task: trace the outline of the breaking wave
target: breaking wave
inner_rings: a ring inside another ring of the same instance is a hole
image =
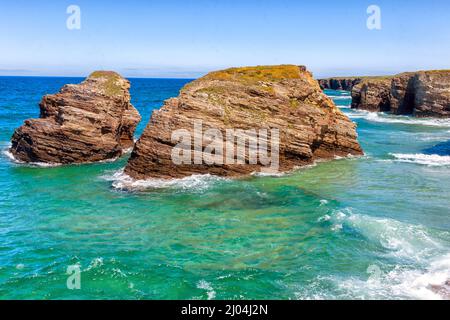
[[[389,154],[396,159],[393,161],[408,163],[413,163],[422,165],[433,166],[450,166],[450,156],[443,156],[434,154],[430,155],[426,154]]]
[[[343,96],[331,96],[329,97],[333,99],[331,100],[350,100],[351,98],[351,96],[341,95]]]
[[[2,154],[6,156],[9,160],[17,164],[25,165],[33,167],[57,167],[62,165],[63,164],[57,163],[52,163],[36,162],[32,162],[28,163],[15,158],[13,154],[9,151],[9,147],[8,149],[2,151]]]
[[[325,279],[316,279],[320,282],[325,281],[334,283],[340,293],[338,298],[387,299],[443,299],[450,295],[450,291],[442,291],[443,286],[450,278],[450,254],[445,246],[438,240],[441,236],[448,238],[448,233],[443,232],[436,238],[423,226],[410,224],[387,218],[379,218],[353,213],[350,207],[342,210],[335,210],[319,219],[318,222],[330,224],[332,232],[344,232],[349,229],[356,231],[369,241],[382,247],[386,252],[386,256],[394,261],[394,265],[387,267],[382,265],[378,266],[376,261],[373,265],[368,266],[366,275],[362,277],[346,277],[330,276]],[[324,293],[315,293],[316,298],[335,298]],[[298,293],[299,298],[304,298],[306,293]]]
[[[174,188],[188,190],[194,189],[197,190],[205,190],[215,183],[221,181],[228,181],[228,179],[207,174],[203,175],[193,175],[188,177],[176,179],[156,179],[156,178],[141,180],[137,180],[124,173],[123,169],[110,174],[102,175],[101,178],[108,181],[112,181],[112,186],[117,189],[128,191],[137,191],[149,189],[155,189]]]
[[[372,112],[361,110],[355,110],[347,115],[352,119],[364,119],[373,122],[388,123],[401,124],[418,125],[438,127],[450,127],[450,119],[435,119],[419,118],[415,118],[408,116],[395,115],[391,115],[383,113]]]

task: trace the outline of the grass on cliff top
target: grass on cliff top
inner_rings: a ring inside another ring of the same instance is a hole
[[[413,75],[419,72],[424,72],[430,74],[448,74],[450,73],[450,69],[442,69],[440,70],[425,70],[406,72],[400,73],[395,75],[377,76],[359,76],[337,77],[332,77],[320,79],[318,80],[345,80],[352,79],[371,80],[388,80],[393,78],[397,76],[406,75]]]
[[[285,79],[297,79],[301,77],[301,70],[299,66],[291,65],[278,65],[274,66],[264,66],[231,68],[219,71],[212,72],[206,75],[203,79],[212,80],[237,81],[248,83],[253,83],[261,81],[267,82],[278,81]]]
[[[424,71],[424,72],[432,74],[448,74],[450,73],[450,69],[443,69],[439,70],[432,70]]]
[[[118,74],[116,72],[110,71],[95,71],[87,78],[96,79],[102,78],[106,79],[104,86],[105,93],[110,96],[119,95],[123,93],[123,89],[122,87],[118,82],[122,77]]]

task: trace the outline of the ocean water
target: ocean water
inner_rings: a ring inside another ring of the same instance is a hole
[[[38,102],[43,94],[57,92],[63,84],[80,82],[78,78],[24,78],[2,77],[0,81],[0,141],[2,152],[0,159],[0,299],[378,299],[440,299],[430,286],[450,280],[450,122],[427,119],[417,119],[351,110],[349,92],[326,91],[358,125],[359,139],[366,153],[364,157],[323,162],[279,177],[254,177],[232,180],[208,176],[197,176],[169,182],[151,181],[132,185],[121,173],[126,157],[113,162],[74,166],[40,167],[14,163],[6,152],[12,132],[27,118],[38,116]],[[177,95],[178,90],[189,80],[131,79],[133,103],[144,117],[136,135],[141,133],[153,110],[161,106],[164,99]],[[79,290],[69,290],[67,268],[76,264],[81,271]]]

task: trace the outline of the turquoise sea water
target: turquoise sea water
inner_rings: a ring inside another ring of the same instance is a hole
[[[350,299],[440,298],[430,290],[430,284],[440,284],[450,278],[450,153],[450,121],[422,120],[349,110],[350,98],[347,92],[326,91],[358,125],[359,139],[366,153],[365,157],[324,162],[278,177],[255,177],[237,180],[200,176],[164,183],[157,181],[146,182],[149,188],[126,191],[120,187],[128,182],[119,174],[126,162],[126,157],[110,163],[56,167],[34,167],[14,163],[5,152],[14,129],[27,118],[38,116],[38,102],[43,94],[56,92],[63,84],[80,82],[75,78],[4,78],[0,79],[0,143],[3,152],[0,157],[0,299]],[[164,99],[175,95],[188,80],[131,79],[133,102],[143,116],[137,135],[142,131],[153,109],[160,107]],[[81,270],[81,290],[69,290],[66,286],[68,265],[78,265]]]

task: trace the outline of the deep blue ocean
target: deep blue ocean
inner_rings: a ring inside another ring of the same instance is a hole
[[[38,167],[15,163],[7,153],[10,139],[14,131],[25,119],[39,117],[38,104],[43,95],[57,92],[64,84],[81,82],[78,78],[0,77],[0,268],[0,299],[411,299],[439,299],[430,286],[443,284],[450,276],[450,121],[414,118],[351,110],[349,92],[326,91],[350,118],[358,124],[359,141],[367,154],[363,157],[322,162],[279,177],[254,177],[236,180],[199,176],[169,182],[147,181],[146,187],[124,192],[120,172],[127,160],[126,156],[114,162],[56,167]],[[149,119],[152,111],[159,108],[165,99],[175,96],[188,80],[166,79],[130,79],[132,101],[143,117],[136,134],[138,138]],[[79,266],[81,289],[71,291],[67,286],[68,266]]]

